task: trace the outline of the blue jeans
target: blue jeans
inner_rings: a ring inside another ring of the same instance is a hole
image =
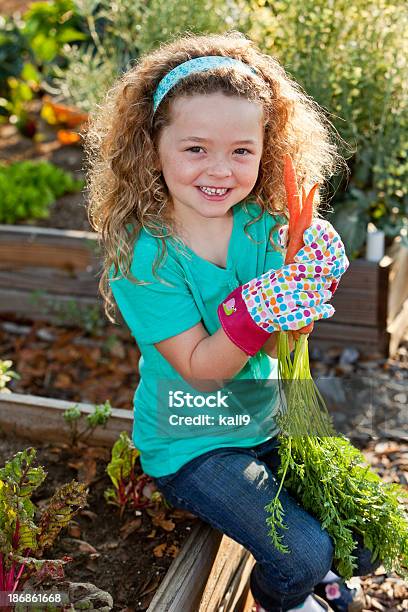
[[[273,499],[280,484],[276,474],[280,463],[277,438],[273,438],[252,448],[231,447],[214,449],[195,458],[184,465],[176,473],[154,479],[158,488],[169,502],[175,506],[189,511],[242,545],[251,552],[256,561],[250,577],[250,588],[255,599],[267,610],[279,612],[285,611],[302,603],[331,568],[335,572],[333,565],[333,543],[326,530],[322,529],[319,521],[307,512],[282,488],[280,497],[284,510],[284,520],[288,527],[284,532],[283,543],[290,547],[290,554],[281,553],[275,549],[268,534],[266,505]],[[371,553],[362,547],[360,543],[354,553],[359,563],[354,575],[365,575],[372,572],[380,564],[372,565],[370,561]]]

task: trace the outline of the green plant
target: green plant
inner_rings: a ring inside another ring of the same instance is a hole
[[[327,200],[333,197],[332,221],[344,239],[349,257],[354,258],[362,254],[366,236],[366,225],[370,221],[386,232],[388,245],[396,236],[408,247],[408,42],[400,33],[408,28],[408,13],[404,2],[391,0],[361,0],[351,3],[346,0],[328,3],[323,0],[277,0],[272,3],[261,0],[233,0],[226,5],[218,0],[210,0],[198,5],[191,0],[182,6],[173,0],[163,3],[159,0],[151,0],[147,3],[117,0],[113,6],[106,0],[76,0],[77,10],[87,21],[92,40],[90,45],[67,45],[68,71],[56,70],[54,82],[64,96],[88,112],[98,103],[114,79],[144,52],[184,31],[208,33],[236,29],[248,34],[264,51],[279,58],[287,70],[326,111],[329,119],[342,138],[351,173],[348,183],[345,176],[335,176],[327,187]]]
[[[6,17],[0,16],[0,119],[5,122],[8,116],[13,114],[17,116],[21,113],[25,102],[32,99],[33,95],[32,87],[26,81],[34,78],[38,84],[38,76],[32,63],[32,55],[27,41],[21,30],[18,20],[12,17]]]
[[[0,360],[0,393],[10,393],[10,391],[7,387],[7,383],[13,379],[17,379],[17,380],[21,378],[19,374],[15,372],[10,369],[13,363],[11,360]]]
[[[31,137],[36,133],[36,123],[30,114],[26,111],[27,103],[31,101],[39,87],[40,77],[38,73],[32,64],[26,63],[22,71],[20,78],[10,77],[7,79],[8,91],[8,98],[0,98],[0,112],[7,117],[9,115],[8,120],[12,123],[16,124],[17,128],[25,135]]]
[[[52,62],[60,53],[65,44],[75,41],[84,41],[90,36],[84,29],[85,23],[76,10],[73,0],[59,0],[48,2],[36,2],[31,4],[23,16],[22,32],[29,44],[36,61],[40,65]]]
[[[93,412],[86,417],[86,426],[83,430],[79,430],[79,424],[82,414],[77,404],[74,406],[66,410],[63,415],[65,420],[69,425],[71,437],[71,446],[76,447],[79,441],[86,442],[92,434],[96,428],[100,426],[105,428],[108,420],[112,413],[112,408],[109,400],[106,400],[104,404],[94,406]]]
[[[0,16],[0,119],[13,122],[26,136],[34,136],[36,129],[35,121],[28,115],[27,104],[45,88],[49,89],[48,78],[53,62],[62,67],[66,62],[60,53],[65,44],[75,41],[79,43],[89,38],[85,20],[77,14],[72,0],[59,0],[55,2],[33,2],[22,17],[18,14],[7,17]]]
[[[28,579],[33,576],[41,581],[46,577],[63,577],[63,565],[70,561],[69,557],[53,560],[41,559],[44,549],[49,548],[55,541],[60,531],[86,503],[87,491],[84,485],[74,481],[60,486],[38,516],[39,510],[31,500],[34,491],[43,483],[47,474],[41,466],[35,467],[33,463],[37,451],[31,447],[19,452],[0,469],[0,591],[13,591],[21,588]]]
[[[31,59],[30,55],[29,46],[21,30],[21,24],[14,17],[5,17],[0,15],[0,95],[5,96],[7,92],[7,78],[11,77],[19,77],[22,71],[25,62]]]
[[[80,305],[75,299],[71,299],[64,302],[55,303],[48,299],[48,305],[50,310],[56,317],[59,324],[64,324],[75,325],[83,329],[88,333],[93,336],[100,334],[106,326],[106,320],[102,317],[99,305]]]
[[[47,297],[46,292],[41,290],[35,290],[31,292],[30,301],[33,305],[40,306],[48,315],[52,315],[58,324],[63,325],[80,327],[92,336],[97,336],[103,331],[106,326],[106,322],[102,315],[98,305],[86,305],[80,304],[76,299],[70,299],[62,302],[56,302],[51,298]]]
[[[119,507],[121,519],[126,506],[129,505],[134,509],[149,507],[162,500],[162,495],[157,491],[153,492],[149,500],[143,493],[145,486],[152,482],[151,478],[145,474],[136,476],[134,469],[136,459],[140,453],[134,446],[126,432],[122,432],[113,447],[111,460],[106,470],[114,486],[108,489],[103,493],[108,504],[112,504]]]
[[[365,547],[372,551],[372,562],[379,558],[387,571],[395,571],[403,577],[408,578],[408,516],[403,506],[408,500],[408,494],[400,485],[384,482],[367,464],[363,454],[351,444],[347,437],[335,434],[323,436],[311,434],[317,423],[309,398],[314,396],[314,385],[310,372],[306,335],[302,335],[296,343],[292,362],[290,354],[287,333],[280,333],[278,343],[279,379],[290,382],[286,387],[286,410],[277,417],[280,426],[279,445],[280,466],[278,472],[281,482],[277,494],[265,508],[269,514],[267,521],[272,542],[277,549],[284,553],[290,552],[284,544],[281,530],[291,528],[284,524],[284,510],[279,498],[283,484],[305,509],[315,516],[330,535],[334,544],[334,558],[337,570],[346,580],[350,578],[356,565],[353,553],[357,544],[356,533],[362,538]]]
[[[58,88],[65,99],[73,103],[84,111],[89,112],[103,97],[107,87],[143,53],[155,47],[160,43],[186,31],[220,33],[232,27],[245,30],[250,6],[243,0],[229,0],[228,4],[220,0],[207,0],[200,2],[189,0],[181,4],[172,0],[164,3],[160,0],[116,0],[113,4],[108,0],[75,0],[76,10],[87,22],[92,41],[89,45],[66,45],[65,54],[68,64],[67,69],[54,68],[53,86]]]
[[[30,161],[16,162],[9,165],[0,165],[0,223],[13,223],[22,219],[46,218],[49,214],[48,208],[57,198],[68,192],[80,191],[84,185],[83,181],[78,181],[74,179],[67,173],[48,161]]]
[[[368,220],[385,232],[389,243],[400,234],[402,243],[408,246],[408,58],[408,41],[400,33],[408,29],[408,15],[405,2],[390,0],[357,0],[351,3],[344,0],[329,3],[324,0],[277,0],[270,4],[260,0],[249,0],[252,8],[249,35],[266,51],[278,57],[289,72],[326,111],[331,122],[348,145],[343,152],[348,156],[351,175],[348,184],[342,176],[335,177],[331,185],[327,185],[327,196],[334,195],[332,222],[344,239],[348,254],[352,258],[362,254]]]

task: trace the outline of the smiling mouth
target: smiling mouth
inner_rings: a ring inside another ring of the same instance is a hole
[[[206,194],[206,195],[215,196],[220,196],[224,195],[231,190],[229,189],[231,188],[222,188],[208,187],[198,186],[199,190]]]

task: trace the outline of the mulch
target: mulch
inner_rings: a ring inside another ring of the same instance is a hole
[[[133,395],[139,379],[138,364],[140,354],[136,344],[129,331],[123,327],[110,326],[95,335],[86,334],[81,328],[68,328],[54,325],[41,321],[32,321],[25,319],[0,316],[0,332],[1,358],[13,360],[13,368],[22,378],[10,382],[9,389],[16,393],[24,393],[75,402],[102,404],[108,399],[114,408],[133,409]]]

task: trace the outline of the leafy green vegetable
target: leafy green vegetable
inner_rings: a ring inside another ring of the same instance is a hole
[[[136,476],[134,469],[136,459],[140,453],[134,446],[126,432],[122,432],[112,448],[112,458],[106,470],[112,481],[114,488],[107,489],[104,493],[107,503],[118,506],[120,510],[120,517],[122,517],[124,511],[128,504],[134,509],[152,506],[156,502],[160,502],[162,498],[161,494],[157,491],[153,492],[150,499],[145,496],[143,492],[145,486],[151,484],[151,478],[145,474]]]
[[[25,161],[13,163],[7,166],[0,164],[0,223],[13,223],[18,220],[25,219],[44,218],[49,215],[49,206],[59,197],[68,192],[76,192],[81,190],[84,184],[82,180],[74,180],[70,175],[53,164],[46,161]]]
[[[310,381],[308,386],[293,386],[301,390],[291,394],[290,384],[287,400],[287,409],[278,418],[281,427],[279,452],[281,463],[278,474],[281,479],[280,487],[276,496],[265,508],[269,514],[267,522],[273,544],[283,553],[290,552],[283,542],[285,536],[279,531],[288,528],[283,522],[284,512],[279,496],[283,483],[292,495],[297,498],[306,510],[318,518],[333,539],[336,570],[346,579],[352,577],[356,559],[353,554],[357,544],[355,534],[361,535],[365,547],[372,551],[372,562],[379,558],[387,571],[394,571],[404,577],[408,578],[408,516],[404,506],[408,499],[408,493],[399,485],[386,483],[370,468],[361,452],[353,446],[345,436],[333,435],[308,435],[309,426],[319,430],[320,425],[316,423],[316,414],[323,414],[324,404],[315,401],[307,348],[307,336],[303,335],[296,343],[293,361],[290,356],[287,334],[280,333],[278,343],[279,375],[291,381]],[[289,429],[292,418],[296,412],[299,420]],[[312,407],[309,414],[307,407]]]
[[[73,480],[58,489],[42,512],[37,525],[36,516],[38,509],[30,499],[33,493],[43,482],[47,474],[41,466],[32,466],[37,451],[31,447],[19,452],[0,469],[0,591],[10,591],[20,587],[31,575],[42,576],[54,573],[63,574],[62,567],[69,559],[47,560],[41,559],[44,549],[52,545],[60,531],[85,504],[87,493],[85,486]]]
[[[290,456],[285,485],[299,500],[307,511],[315,515],[333,539],[335,551],[334,558],[339,573],[345,578],[350,578],[356,565],[352,553],[357,545],[353,534],[358,533],[363,537],[365,547],[372,551],[372,562],[379,558],[387,571],[394,571],[404,577],[408,577],[408,517],[403,507],[403,501],[408,501],[408,494],[399,484],[383,482],[379,476],[371,470],[362,453],[357,449],[343,436],[320,438],[313,436],[302,436],[295,438],[285,437],[279,449],[282,459],[287,461]]]

